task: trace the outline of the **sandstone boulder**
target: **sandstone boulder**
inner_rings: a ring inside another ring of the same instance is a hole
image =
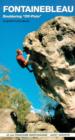
[[[14,132],[15,134],[16,130],[16,126],[13,121],[10,115],[10,113],[13,111],[10,109],[0,109],[0,132],[6,132],[4,133],[10,132],[8,133]]]
[[[75,17],[57,17],[52,20],[50,20],[43,24],[40,28],[40,29],[35,32],[29,33],[25,39],[23,43],[24,47],[28,49],[31,49],[31,61],[33,62],[32,66],[34,74],[36,78],[37,82],[41,88],[42,88],[46,95],[60,103],[63,106],[64,110],[65,113],[68,118],[75,118]]]
[[[52,125],[49,123],[47,123],[43,120],[42,119],[40,116],[34,113],[30,113],[26,116],[25,120],[26,118],[27,128],[27,132],[41,132],[39,133],[44,132],[58,132],[56,128]]]

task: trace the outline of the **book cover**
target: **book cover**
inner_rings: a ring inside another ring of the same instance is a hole
[[[45,139],[62,140],[74,137],[75,129],[75,1],[73,0],[45,0],[40,1],[38,0],[15,0],[11,1],[7,0],[1,0],[0,3],[0,137],[3,139],[4,134],[12,139],[20,139],[24,137],[23,139]]]

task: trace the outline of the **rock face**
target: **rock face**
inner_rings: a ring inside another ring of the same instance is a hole
[[[25,48],[33,49],[31,51],[31,59],[33,62],[32,66],[34,74],[36,78],[37,82],[46,94],[47,95],[57,101],[63,106],[66,116],[70,118],[75,118],[75,17],[57,17],[52,20],[48,21],[42,25],[40,29],[38,31],[30,33],[25,39],[23,44]]]
[[[29,113],[26,117],[25,119],[27,124],[27,131],[25,132],[35,133],[39,132],[40,133],[47,133],[45,132],[50,133],[57,133],[58,132],[56,128],[51,124],[49,123],[47,123],[41,118],[42,117],[37,114],[33,113]],[[62,137],[45,137],[41,136],[43,137],[35,137],[25,138],[21,138],[21,140],[26,140],[24,139],[28,140],[26,139],[31,140],[64,140],[64,138]]]
[[[26,126],[26,130],[23,132],[22,130],[22,133],[26,132],[30,133],[28,132],[35,132],[33,133],[37,132],[41,132],[39,133],[43,132],[41,133],[46,132],[58,132],[56,128],[51,124],[44,121],[41,117],[42,116],[37,115],[39,114],[33,113],[31,113],[31,112],[27,114],[25,118],[26,122],[25,125],[24,123],[22,127],[21,125],[21,130],[24,125],[24,129]],[[11,109],[0,109],[0,132],[3,132],[8,133],[6,132],[12,133],[12,132],[16,133],[17,131],[15,130],[17,130],[17,126],[19,126],[19,124],[18,123],[21,123],[19,122],[16,123],[18,124],[16,125],[11,117],[11,115],[10,115],[12,111]],[[21,131],[19,131],[17,132],[21,133]]]
[[[16,130],[16,126],[13,121],[10,115],[10,113],[13,111],[10,109],[0,109],[0,132],[14,132],[15,134]]]
[[[43,132],[41,133],[46,132],[58,132],[56,128],[54,126],[49,123],[46,123],[45,120],[44,122],[40,116],[34,113],[30,113],[26,116],[25,120],[26,118],[27,128],[27,132]]]
[[[26,119],[27,128],[26,133],[34,133],[39,132],[39,133],[43,132],[41,133],[46,132],[58,132],[54,126],[48,123],[44,122],[40,116],[34,113],[30,113],[26,116],[25,121]],[[11,113],[11,110],[7,109],[9,110],[0,109],[0,114],[1,112],[0,119],[0,132],[16,132],[14,126],[14,125],[11,119],[9,114]],[[64,138],[60,137],[45,137],[41,136],[43,137],[28,137],[22,138],[18,137],[20,138],[14,137],[9,137],[11,138],[7,137],[5,137],[1,138],[0,136],[0,140],[64,140]]]

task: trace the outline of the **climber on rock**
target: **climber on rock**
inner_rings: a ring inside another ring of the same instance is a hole
[[[32,72],[32,70],[28,67],[30,63],[29,64],[30,54],[28,51],[27,56],[26,60],[23,56],[23,52],[19,49],[16,51],[17,53],[16,59],[19,64],[22,68],[27,68],[29,72]]]

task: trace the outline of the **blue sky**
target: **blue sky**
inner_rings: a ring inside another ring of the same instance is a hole
[[[28,22],[2,22],[4,21],[0,20],[0,64],[5,66],[6,67],[10,70],[10,75],[11,81],[10,83],[12,86],[22,90],[26,95],[29,100],[30,100],[34,107],[39,108],[41,108],[44,103],[48,101],[45,97],[43,102],[41,101],[43,97],[42,96],[41,92],[42,92],[37,84],[34,76],[33,73],[29,73],[26,69],[21,69],[19,65],[17,64],[16,59],[16,49],[18,48],[22,49],[22,45],[24,38],[27,34],[28,33],[37,30],[42,24],[43,23],[48,20],[56,16],[66,16],[75,15],[75,13],[70,14],[70,13],[52,13],[54,14],[48,13],[43,13],[41,17],[42,18],[36,19],[30,19],[30,21]],[[63,1],[57,0],[32,0],[14,0],[12,1],[10,0],[10,2],[9,4],[9,0],[0,0],[0,6],[5,5],[66,5],[75,4],[75,1],[73,0],[61,0]],[[1,9],[0,11],[1,13]]]

